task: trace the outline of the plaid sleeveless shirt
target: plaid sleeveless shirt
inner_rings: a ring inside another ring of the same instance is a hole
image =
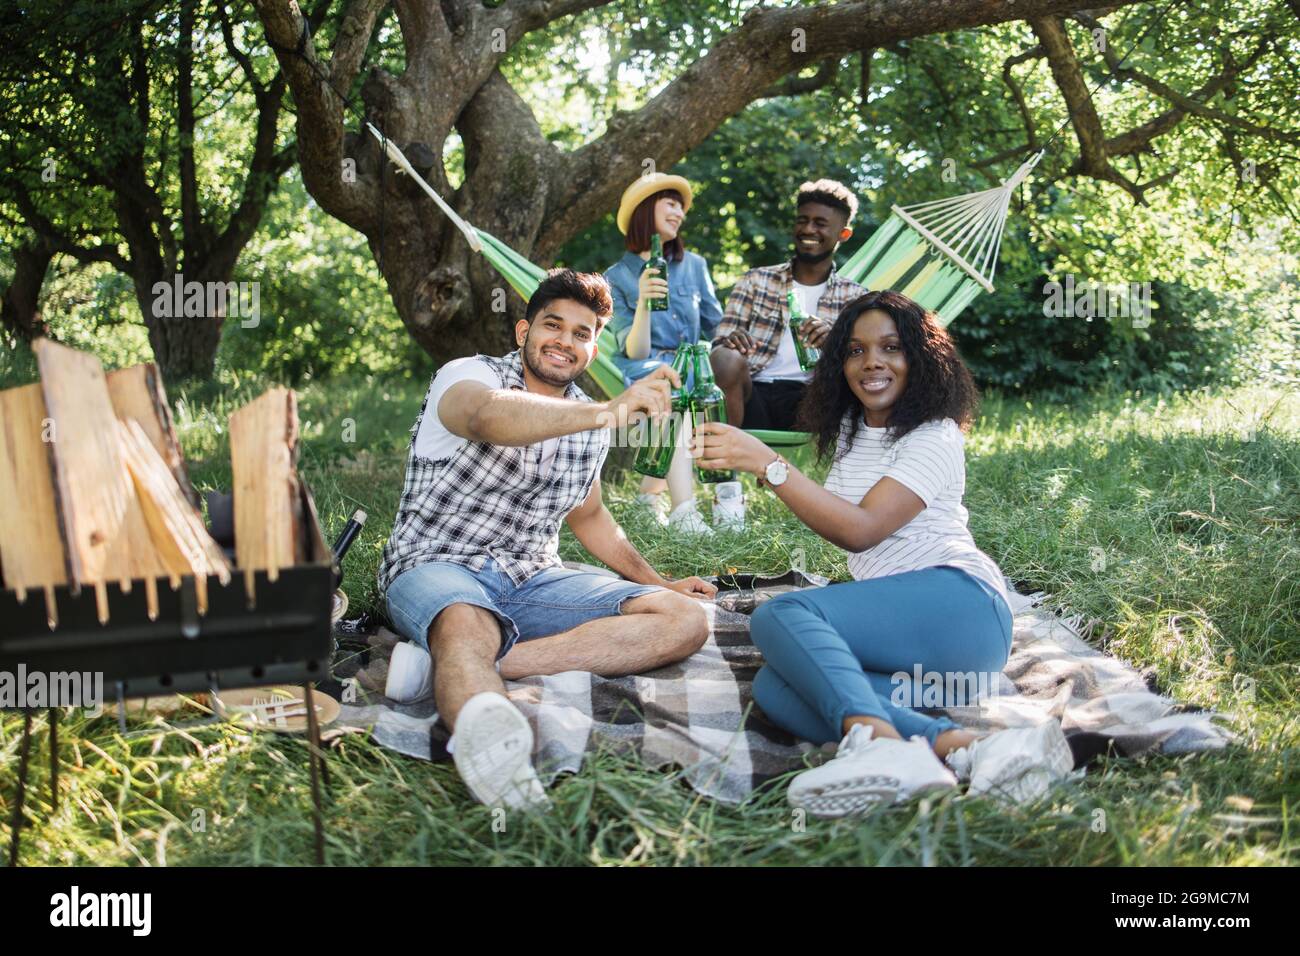
[[[402,573],[422,563],[447,560],[479,571],[490,556],[517,586],[546,567],[559,566],[558,539],[561,520],[586,499],[609,451],[610,435],[606,428],[562,436],[548,474],[541,474],[542,443],[521,447],[500,446],[469,440],[450,457],[436,461],[416,454],[415,441],[423,415],[438,413],[427,408],[428,394],[414,425],[403,489],[393,531],[384,549],[378,579],[381,594]],[[501,358],[477,356],[497,372],[503,388],[526,390],[519,350]],[[563,396],[571,400],[592,401],[572,382]]]

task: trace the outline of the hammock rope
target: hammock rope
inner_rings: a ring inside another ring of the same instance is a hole
[[[401,171],[411,177],[438,206],[454,225],[460,230],[475,252],[483,252],[477,230],[460,217],[410,164],[403,152],[371,123],[366,122],[366,127],[379,142],[387,155]]]

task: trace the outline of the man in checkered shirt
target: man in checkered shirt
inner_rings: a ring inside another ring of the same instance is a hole
[[[718,328],[711,357],[717,383],[726,395],[728,423],[749,429],[789,430],[796,426],[796,412],[812,374],[800,368],[788,319],[788,293],[793,291],[804,315],[812,317],[806,324],[805,343],[819,348],[842,308],[868,290],[834,272],[833,256],[839,244],[852,236],[851,223],[859,204],[855,195],[840,182],[824,179],[803,184],[798,191],[794,227],[795,252],[793,260],[749,271],[738,281],[728,296],[724,316]]]
[[[548,803],[531,762],[533,739],[529,724],[505,696],[503,680],[575,671],[617,676],[649,670],[686,658],[705,643],[709,627],[699,599],[711,597],[717,589],[697,576],[672,582],[660,576],[632,545],[602,502],[599,474],[611,443],[609,429],[639,414],[668,415],[677,374],[665,365],[605,404],[593,402],[574,383],[595,357],[597,336],[613,313],[609,287],[602,276],[554,269],[540,285],[513,331],[520,349],[502,358],[478,356],[448,362],[436,373],[415,426],[398,514],[383,556],[378,582],[394,625],[410,641],[393,650],[386,695],[403,702],[433,694],[441,717],[454,731],[448,747],[470,792],[484,804],[524,809]],[[587,551],[624,577],[618,578],[563,568],[558,556],[559,522],[565,521]]]

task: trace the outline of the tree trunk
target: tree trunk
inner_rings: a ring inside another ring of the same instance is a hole
[[[186,299],[184,285],[177,297],[175,274],[133,275],[134,291],[147,328],[149,341],[156,361],[168,384],[188,379],[210,379],[214,372],[216,355],[225,318],[232,309],[227,305],[209,311],[205,291],[203,315],[186,315]],[[185,286],[197,281],[206,290],[206,277],[183,275]],[[157,283],[165,284],[167,291],[155,290]]]
[[[214,373],[216,353],[220,341],[222,324],[221,319],[199,318],[181,317],[150,318],[148,324],[149,339],[155,358],[166,381],[172,383],[188,379],[211,379]]]
[[[48,268],[55,254],[47,242],[37,239],[34,243],[15,247],[12,251],[15,263],[14,277],[0,300],[0,323],[20,339],[28,342],[37,337],[48,334],[39,308],[40,294]]]

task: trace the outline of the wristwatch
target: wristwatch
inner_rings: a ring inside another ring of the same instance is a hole
[[[788,462],[778,454],[776,458],[766,466],[763,476],[759,478],[759,483],[775,488],[785,483],[789,476],[789,469]]]

